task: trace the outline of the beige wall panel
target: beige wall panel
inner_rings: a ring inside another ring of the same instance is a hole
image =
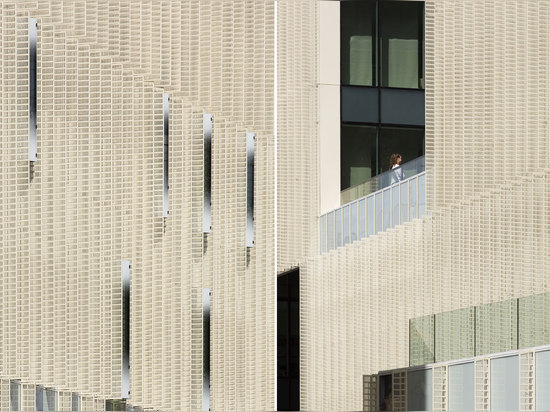
[[[459,201],[463,198],[496,188],[519,175],[546,167],[548,148],[547,108],[548,104],[548,1],[515,0],[504,7],[496,0],[485,0],[482,7],[478,1],[469,0],[464,2],[446,1],[431,1],[426,3],[426,156],[427,168],[432,170],[428,183],[428,205],[430,209]]]
[[[319,87],[319,158],[320,214],[326,213],[339,207],[340,205],[340,94],[340,85],[328,85],[320,84]]]
[[[319,35],[319,84],[340,85],[340,1],[333,1],[321,0],[318,5],[319,15],[319,21],[318,25]]]
[[[277,122],[277,255],[277,271],[281,272],[304,263],[307,256],[314,256],[318,250],[318,227],[317,218],[319,210],[318,171],[319,150],[318,141],[317,83],[317,28],[318,2],[307,0],[279,0],[277,4],[277,99],[278,103]]]

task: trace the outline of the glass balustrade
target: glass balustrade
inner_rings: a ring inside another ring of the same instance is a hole
[[[375,234],[420,217],[425,213],[425,172],[422,172],[349,203],[320,217],[319,223],[320,233],[320,252],[324,253],[336,248]]]
[[[402,175],[404,181],[425,171],[425,156],[421,156],[411,161],[403,164],[399,167],[385,172],[371,178],[364,182],[341,191],[341,204],[343,205],[370,194],[371,193],[388,187],[398,182],[398,176]]]
[[[550,293],[543,293],[516,299],[512,299],[410,319],[409,324],[409,360],[410,366],[414,366],[447,361],[546,345],[550,344]]]

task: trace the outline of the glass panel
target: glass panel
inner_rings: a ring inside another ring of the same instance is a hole
[[[359,239],[365,238],[366,234],[366,205],[367,201],[366,199],[362,199],[358,201],[359,207]],[[371,225],[372,223],[372,218],[371,220]]]
[[[320,217],[320,244],[321,242],[320,248],[320,252],[324,254],[327,250],[327,236],[326,232],[327,228],[327,217],[328,216],[324,215]]]
[[[474,366],[473,362],[462,364],[449,366],[449,376],[448,380],[449,394],[449,411],[474,411]]]
[[[424,155],[424,139],[425,133],[423,129],[388,127],[382,127],[380,131],[380,150],[379,173],[389,170],[390,166],[390,159],[392,154],[396,153],[402,155],[402,164],[409,163],[415,159]],[[413,163],[407,167],[406,174],[403,171],[403,179],[412,176],[417,173],[411,173],[411,170],[417,168],[416,162]]]
[[[401,211],[400,222],[401,224],[408,221],[408,211],[409,213],[408,207],[409,185],[409,181],[408,181],[401,183],[400,190],[400,213]]]
[[[399,2],[380,1],[381,50],[382,82],[382,87],[419,88],[423,88],[423,31],[423,2]]]
[[[435,317],[436,332],[435,347],[435,361],[440,362],[469,357],[474,357],[474,307],[436,314]]]
[[[342,209],[338,209],[336,210],[335,211],[335,236],[336,238],[335,243],[336,247],[338,247],[342,246]]]
[[[382,213],[383,209],[382,200],[382,194],[383,193],[379,192],[375,194],[375,208],[376,206],[375,215],[375,234],[382,231]]]
[[[480,306],[476,308],[476,318],[475,322],[476,328],[476,356],[494,353],[503,352],[517,349],[517,300],[513,299]]]
[[[341,80],[343,85],[354,85],[371,86],[375,85],[376,71],[376,1],[373,0],[351,1],[341,2],[340,10],[341,26]]]
[[[341,190],[357,185],[366,181],[376,173],[376,154],[377,128],[373,126],[351,126],[343,125],[341,131]]]
[[[434,361],[434,315],[430,315],[418,318],[411,319],[409,325],[409,339],[410,343],[409,348],[409,360],[410,366],[416,366],[435,362]]]
[[[80,396],[77,394],[79,393],[72,393],[72,398],[71,402],[72,406],[72,411],[80,411]]]
[[[43,400],[44,402],[44,388],[38,386],[37,385],[35,395],[36,393],[35,399],[36,397],[36,410],[39,411],[43,411],[44,409]]]
[[[399,206],[399,197],[400,187],[401,186],[397,185],[396,186],[392,188],[392,212],[393,210],[392,217],[392,227],[394,227],[400,224],[399,217],[400,217]]]
[[[550,351],[543,351],[535,353],[535,382],[536,410],[541,411],[550,411]]]
[[[409,181],[409,218],[412,222],[412,220],[417,218],[418,216],[417,203],[417,180],[419,180],[415,177]]]
[[[425,187],[425,174],[418,177],[418,217],[422,217],[426,212],[426,208]]]
[[[550,342],[550,293],[543,293],[519,299],[519,348],[525,348],[545,345]]]
[[[380,123],[390,125],[403,125],[409,127],[417,126],[422,128],[425,124],[425,94],[424,90],[403,89],[381,88],[380,91]],[[346,102],[342,96],[342,117],[344,120],[344,104],[346,104],[350,117],[354,115],[358,117],[361,115],[367,117],[367,111],[373,111],[368,105],[352,108],[353,101]],[[378,115],[378,107],[374,114]],[[362,90],[366,88],[358,88]],[[369,124],[369,121],[364,122]]]
[[[46,389],[44,392],[44,410],[49,411],[55,411],[57,410],[56,399],[57,395],[55,391],[51,389]]]
[[[350,205],[343,207],[343,244],[345,245],[351,242],[350,229]]]
[[[358,232],[357,234],[358,225],[357,227],[358,222],[358,218],[357,213],[358,202],[355,202],[350,205],[351,211],[351,223],[350,221],[351,229],[351,240],[352,242],[357,240],[358,238]]]
[[[407,377],[407,403],[408,407],[407,410],[412,411],[432,411],[432,369],[426,369],[428,370],[423,370],[408,372]]]
[[[343,86],[340,88],[341,94],[341,123],[354,123],[358,124],[365,123],[379,123],[379,89],[377,88],[348,86]],[[410,113],[410,108],[406,112],[409,118],[416,118],[420,116],[413,117],[414,113],[420,111],[420,109],[414,110],[412,116]],[[417,123],[407,123],[407,125],[414,125]],[[424,111],[424,104],[422,104],[422,111]],[[421,116],[423,121],[425,116]],[[420,123],[423,126],[425,122]],[[396,91],[402,91],[401,89]]]
[[[383,191],[383,231],[387,230],[390,226],[391,220],[391,191],[392,190],[388,189]]]
[[[367,198],[367,236],[372,236],[375,232],[375,197],[376,196],[372,195],[368,197]]]
[[[20,397],[21,399],[20,390],[21,384],[17,381],[10,381],[10,411],[19,411],[20,409]]]
[[[334,216],[335,212],[330,212],[327,216],[327,250],[329,251],[335,248],[335,237]]]
[[[379,377],[379,411],[393,411],[392,402],[392,375],[390,374],[388,375],[383,375]]]
[[[517,411],[519,408],[519,364],[517,355],[508,357],[491,359],[490,363],[491,367],[490,402],[492,411]]]

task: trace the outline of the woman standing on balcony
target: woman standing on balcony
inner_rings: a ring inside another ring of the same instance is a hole
[[[392,170],[391,177],[391,184],[393,184],[403,180],[403,171],[400,165],[401,165],[402,161],[402,156],[399,154],[392,154],[390,158],[390,170]]]

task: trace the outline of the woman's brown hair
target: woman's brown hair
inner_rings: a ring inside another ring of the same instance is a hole
[[[399,154],[392,154],[390,158],[390,164],[389,169],[391,170],[396,163],[397,165],[397,159],[401,157],[401,155]]]

